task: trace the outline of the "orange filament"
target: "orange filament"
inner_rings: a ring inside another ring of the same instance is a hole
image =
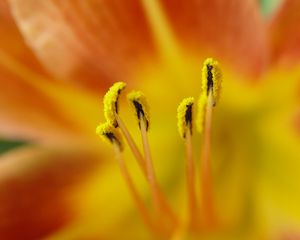
[[[145,159],[144,158],[140,152],[137,146],[128,130],[126,126],[119,115],[115,113],[115,117],[120,128],[129,146],[141,169],[144,175],[146,176],[147,174]]]
[[[141,134],[143,142],[145,158],[143,157],[141,153],[128,130],[125,124],[122,120],[120,116],[116,113],[116,119],[121,130],[132,152],[139,164],[143,173],[145,176],[150,188],[155,211],[157,215],[158,220],[163,220],[166,215],[170,221],[163,225],[165,226],[160,226],[161,231],[168,232],[173,231],[173,229],[177,223],[177,218],[171,209],[168,203],[159,187],[158,183],[157,183],[153,166],[151,156],[149,144],[147,136],[146,126],[144,120],[141,121]]]
[[[114,150],[117,161],[125,182],[133,198],[135,204],[139,212],[145,223],[153,232],[157,232],[157,230],[142,200],[136,188],[133,183],[132,179],[130,176],[126,166],[119,147],[117,144],[114,144]]]
[[[213,194],[212,190],[213,188],[212,184],[211,167],[211,128],[212,116],[213,100],[212,91],[210,91],[208,96],[208,100],[206,108],[205,118],[204,135],[203,149],[201,163],[201,173],[202,195],[202,205],[205,224],[207,228],[212,227],[215,223],[215,218],[213,198]]]
[[[146,162],[146,166],[148,179],[153,196],[154,200],[154,204],[157,204],[157,211],[159,219],[164,213],[168,217],[171,222],[170,224],[174,226],[170,226],[172,229],[172,227],[176,227],[177,223],[177,218],[171,209],[168,203],[159,187],[158,183],[157,183],[153,166],[152,161],[150,148],[148,139],[146,125],[144,117],[141,122],[141,128],[140,126],[142,140],[143,144],[145,158]]]
[[[187,185],[188,202],[189,214],[189,224],[190,228],[194,230],[195,229],[197,228],[197,202],[195,188],[195,170],[193,157],[192,144],[192,136],[190,128],[187,128],[186,137],[185,136],[186,157],[186,165]]]

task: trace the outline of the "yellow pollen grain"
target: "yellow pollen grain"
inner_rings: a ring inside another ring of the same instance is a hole
[[[130,104],[133,108],[135,111],[138,122],[140,127],[140,121],[142,116],[144,119],[146,124],[147,130],[149,129],[150,121],[149,106],[145,96],[141,91],[131,91],[127,96],[128,100]]]
[[[198,111],[197,113],[196,124],[198,132],[201,133],[203,132],[205,120],[205,116],[207,101],[208,98],[206,94],[201,94],[201,95],[198,101]]]
[[[111,86],[110,88],[106,94],[105,94],[103,102],[104,104],[104,115],[106,119],[107,122],[111,125],[115,127],[119,126],[115,117],[115,114],[118,114],[118,100],[120,95],[122,91],[126,86],[127,85],[123,82],[118,82]]]
[[[217,61],[212,58],[208,58],[204,61],[202,71],[202,94],[206,93],[207,97],[209,91],[212,90],[214,104],[215,106],[220,97],[221,88],[222,80],[222,74],[219,65],[218,61]],[[208,87],[212,87],[212,89],[208,89]],[[212,86],[208,85],[212,84]]]
[[[189,97],[184,99],[183,99],[181,103],[179,105],[177,111],[177,121],[178,129],[179,133],[182,138],[185,138],[188,128],[192,126],[188,124],[192,124],[192,120],[193,119],[190,119],[191,122],[189,123],[188,123],[186,118],[188,109],[193,106],[194,102],[194,98],[193,97]],[[191,113],[191,118],[192,118],[193,113],[192,115]]]
[[[123,150],[124,146],[121,135],[118,129],[114,128],[110,123],[106,122],[106,123],[99,124],[96,129],[96,133],[104,142],[112,144],[116,144],[119,146],[120,150]]]

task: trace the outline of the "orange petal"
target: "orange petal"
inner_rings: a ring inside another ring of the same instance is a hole
[[[38,83],[46,82],[50,83],[49,79],[45,74],[41,66],[25,43],[21,35],[10,14],[9,8],[5,0],[0,0],[0,85],[1,83],[0,92],[0,133],[2,137],[23,139],[30,140],[39,140],[56,142],[59,140],[64,141],[64,136],[67,131],[74,131],[74,124],[69,121],[59,110],[57,105],[39,89],[31,83],[32,79],[24,74],[23,70],[16,66],[17,64],[28,71],[40,76]]]
[[[170,30],[183,48],[201,56],[208,54],[222,57],[242,71],[257,73],[264,69],[266,58],[266,45],[264,27],[256,5],[256,1],[250,0],[240,1],[232,0],[228,2],[223,0],[206,1],[202,0],[186,1],[182,0],[172,1],[151,1],[145,0],[141,1],[131,0],[124,1],[114,0],[94,1],[96,0],[80,1],[67,0],[63,1],[51,0],[47,1],[29,0],[9,0],[18,24],[28,42],[39,58],[50,71],[63,78],[80,81],[92,86],[102,85],[108,82],[120,80],[128,80],[128,76],[138,69],[144,60],[158,53],[156,34],[161,34],[160,39],[164,41],[169,38],[164,30]],[[161,19],[165,19],[169,23],[165,25]],[[162,11],[162,18],[158,10]]]
[[[40,140],[49,142],[50,141],[58,141],[60,138],[63,142],[64,136],[68,132],[75,129],[74,123],[70,122],[59,110],[57,106],[52,101],[31,85],[23,81],[20,81],[18,77],[0,65],[0,78],[1,82],[0,95],[0,130],[2,137],[13,138],[35,141]]]
[[[61,228],[71,221],[74,216],[74,205],[71,197],[75,187],[91,174],[99,163],[98,156],[84,152],[80,152],[56,151],[52,149],[28,148],[15,150],[0,157],[0,165],[0,239],[45,239],[45,237]]]
[[[272,62],[288,65],[295,63],[299,63],[300,55],[300,1],[296,0],[285,0],[281,7],[270,23],[270,30],[269,28],[270,35],[270,39],[272,50]]]
[[[10,0],[14,15],[26,39],[37,55],[47,68],[51,72],[62,78],[70,79],[80,81],[91,86],[97,86],[110,83],[122,79],[126,79],[129,73],[128,71],[136,66],[145,51],[151,51],[153,48],[150,38],[151,39],[141,7],[138,1],[134,0],[122,1],[113,0],[99,1],[90,0],[86,1],[77,1],[69,0],[61,1],[51,0],[47,1],[29,0]]]
[[[184,39],[186,47],[196,52],[205,51],[205,53],[213,55],[225,60],[237,69],[251,73],[259,73],[265,68],[267,52],[265,30],[264,24],[257,5],[257,1],[249,0],[238,1],[236,0],[214,0],[210,1],[204,0],[195,0],[191,1],[179,0],[164,0],[163,3],[168,16],[179,38]]]
[[[38,62],[36,58],[33,54],[30,48],[26,45],[24,40],[10,13],[10,10],[6,0],[0,0],[0,36],[1,34],[0,42],[0,49],[6,53],[13,57],[27,66],[41,73],[44,71],[41,66]]]

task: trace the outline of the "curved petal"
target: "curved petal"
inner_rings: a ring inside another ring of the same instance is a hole
[[[92,0],[84,1],[55,1],[57,0],[45,1],[30,0],[26,1],[12,0],[10,2],[17,21],[26,39],[37,55],[40,59],[50,71],[63,78],[78,80],[86,83],[91,86],[102,84],[126,78],[129,69],[133,67],[138,63],[142,53],[153,49],[150,38],[151,39],[141,7],[138,1],[132,0],[126,1],[126,5],[121,1],[116,0],[104,1],[96,1]]]
[[[70,90],[65,87],[63,91],[55,81],[47,76],[31,50],[26,44],[12,18],[6,1],[0,0],[0,80],[1,84],[0,93],[0,135],[8,139],[12,138],[21,139],[32,141],[51,141],[55,143],[64,142],[70,134],[77,133],[78,129],[68,112],[69,106],[62,107],[71,101],[75,104],[80,100],[82,106],[83,99],[78,95],[70,97]],[[92,116],[87,119],[93,119],[93,127],[92,132],[97,122]],[[80,109],[79,105],[76,109]]]
[[[61,77],[84,82],[92,87],[121,79],[128,80],[132,75],[146,60],[154,61],[151,56],[156,58],[159,54],[160,40],[165,42],[164,47],[171,51],[174,51],[172,39],[182,48],[191,52],[199,57],[208,54],[223,57],[239,70],[254,73],[261,72],[266,62],[266,44],[263,25],[255,1],[251,0],[243,1],[232,0],[228,2],[223,0],[206,1],[202,0],[186,1],[180,0],[172,1],[166,0],[162,1],[110,0],[97,1],[93,0],[83,1],[67,1],[9,0],[18,24],[27,41],[39,58],[50,71]]]
[[[100,118],[100,114],[99,101],[97,97],[73,86],[65,85],[60,82],[45,77],[30,69],[12,57],[0,50],[0,79],[1,83],[0,94],[0,136],[10,139],[20,139],[30,141],[36,141],[51,144],[66,144],[70,142],[79,141],[83,137],[89,136],[89,142],[96,138],[94,130]]]
[[[299,48],[300,50],[300,2],[297,0],[285,0],[281,7],[270,23],[270,27],[269,31],[272,50],[272,61],[275,62],[286,65],[295,63],[299,63],[300,53]]]
[[[26,45],[24,40],[10,13],[10,10],[6,0],[0,0],[0,33],[1,37],[0,42],[0,49],[6,53],[13,57],[27,66],[41,73],[44,71],[41,66],[32,52],[30,48]]]
[[[0,77],[1,81],[0,96],[0,129],[1,135],[7,138],[12,138],[37,141],[38,140],[51,141],[60,139],[64,139],[63,134],[75,128],[74,123],[71,123],[59,110],[57,106],[55,106],[54,102],[33,86],[19,79],[19,78],[15,73],[10,71],[2,65],[0,65]]]
[[[203,51],[203,47],[207,49],[207,53],[223,59],[224,55],[226,60],[238,69],[250,73],[259,73],[265,68],[267,59],[267,49],[264,23],[258,9],[257,1],[249,0],[240,1],[232,0],[212,0],[214,1],[200,0],[187,1],[183,0],[163,0],[165,9],[170,20],[174,27],[175,31],[179,37],[184,39],[185,45],[190,47],[192,51]]]
[[[100,163],[99,157],[87,152],[59,151],[52,149],[42,149],[35,147],[16,150],[1,156],[0,169],[0,239],[44,239],[49,234],[58,230],[71,221],[74,215],[74,207],[72,204],[72,193],[78,184],[88,177]]]

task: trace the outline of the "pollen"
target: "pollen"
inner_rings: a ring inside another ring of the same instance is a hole
[[[145,121],[146,126],[146,130],[150,129],[149,128],[150,122],[149,107],[145,96],[142,92],[138,91],[133,91],[127,95],[128,101],[135,111],[137,119],[138,119],[139,127],[141,127],[140,121],[142,120]]]
[[[123,144],[121,135],[118,129],[114,128],[110,123],[106,122],[106,123],[99,124],[96,129],[96,134],[105,142],[113,144],[117,144],[120,150],[123,150]]]
[[[199,99],[198,102],[198,109],[196,123],[197,129],[199,133],[202,133],[204,128],[205,116],[206,106],[207,102],[207,98],[208,98],[206,94],[202,94]]]
[[[110,88],[106,94],[105,94],[103,102],[104,102],[104,114],[107,122],[111,125],[115,127],[118,127],[118,124],[115,115],[118,114],[118,100],[120,95],[122,91],[126,86],[127,85],[123,82],[118,82],[111,86]]]
[[[211,58],[207,58],[204,62],[203,64],[202,73],[202,94],[206,93],[207,97],[208,96],[210,91],[212,91],[214,106],[215,106],[218,101],[220,97],[221,88],[222,80],[222,76],[218,61],[215,60]]]
[[[191,133],[192,131],[192,127],[193,109],[194,99],[193,97],[189,97],[182,100],[182,101],[179,105],[177,110],[178,130],[181,137],[184,138],[186,137],[186,133],[189,128]]]

